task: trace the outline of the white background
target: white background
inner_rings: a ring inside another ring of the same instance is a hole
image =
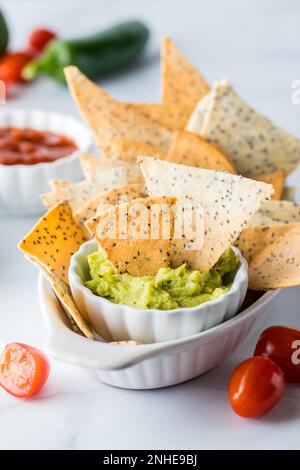
[[[300,3],[296,0],[167,1],[163,0],[133,1],[51,0],[3,0],[1,5],[8,18],[12,32],[11,47],[24,48],[27,34],[32,28],[43,25],[55,28],[61,35],[78,36],[92,32],[118,20],[134,17],[147,21],[152,31],[152,37],[145,58],[129,70],[101,83],[119,99],[142,101],[158,101],[160,96],[159,43],[162,35],[170,35],[210,82],[226,76],[246,100],[277,123],[300,138],[300,107],[291,103],[292,81],[300,78]],[[29,401],[18,401],[0,390],[0,449],[72,449],[165,448],[230,449],[243,448],[258,449],[299,448],[300,418],[300,387],[288,386],[284,399],[272,413],[258,421],[242,420],[232,413],[227,400],[227,382],[234,365],[251,354],[257,334],[232,357],[216,369],[193,381],[169,389],[143,392],[120,390],[95,382],[83,370],[53,361],[51,376],[41,395]],[[0,345],[16,340],[43,348],[46,333],[37,299],[37,272],[23,258],[16,248],[17,243],[33,224],[33,219],[0,218]],[[30,86],[23,87],[15,98],[4,106],[52,109],[73,114],[77,113],[67,90],[47,79],[43,79]],[[279,296],[269,316],[269,323],[300,326],[299,289],[287,289]],[[300,188],[300,179],[298,171],[289,180]]]

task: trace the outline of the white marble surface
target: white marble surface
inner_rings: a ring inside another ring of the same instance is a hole
[[[289,386],[283,400],[273,412],[259,421],[244,421],[233,414],[227,400],[227,386],[229,375],[236,363],[251,354],[256,339],[252,338],[228,361],[204,376],[182,385],[163,390],[141,392],[115,389],[92,380],[84,370],[53,361],[50,379],[40,395],[29,401],[16,400],[0,390],[0,449],[133,449],[137,448],[222,449],[299,449],[300,415],[300,388]],[[238,0],[216,1],[167,1],[163,0],[123,1],[70,0],[50,1],[2,0],[3,6],[13,29],[13,46],[22,48],[28,29],[42,24],[55,26],[59,32],[74,35],[88,32],[118,19],[135,16],[146,20],[152,28],[152,41],[142,67],[135,67],[128,72],[102,83],[111,92],[122,99],[159,100],[159,39],[164,34],[171,35],[208,79],[213,80],[225,76],[231,80],[243,96],[259,109],[300,138],[300,107],[291,104],[291,82],[300,78],[299,65],[300,41],[299,27],[300,5],[298,1],[258,0],[243,2]],[[33,219],[2,219],[0,224],[0,346],[15,339],[43,348],[46,333],[37,299],[37,272],[23,258],[16,248],[17,242],[33,224]],[[58,110],[75,114],[76,110],[67,91],[48,80],[41,80],[19,92],[19,96],[5,105],[11,107],[35,107]],[[300,289],[288,289],[281,294],[273,307],[269,317],[269,324],[287,324],[300,327],[299,307]],[[300,188],[300,178],[298,172],[289,179]]]

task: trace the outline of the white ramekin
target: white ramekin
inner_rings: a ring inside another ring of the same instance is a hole
[[[89,280],[89,270],[87,256],[97,250],[97,243],[91,240],[82,245],[79,251],[72,256],[69,271],[69,280],[73,296],[77,305],[83,316],[87,318],[93,326],[96,332],[107,341],[133,340],[145,343],[152,343],[168,341],[193,335],[209,329],[233,317],[238,311],[246,295],[248,283],[248,273],[247,264],[237,248],[233,248],[242,263],[237,272],[231,289],[216,299],[192,308],[183,308],[172,310],[165,310],[149,309],[141,310],[122,304],[116,304],[104,298],[97,296],[84,286],[84,281]]]
[[[40,273],[39,282],[39,299],[47,329],[46,336],[46,349],[51,356],[58,360],[85,368],[89,374],[98,380],[113,386],[131,389],[150,389],[171,386],[191,379],[205,373],[220,364],[248,339],[250,335],[254,333],[270,311],[279,290],[270,291],[261,296],[255,303],[231,319],[204,332],[189,337],[161,343],[146,344],[137,346],[112,344],[101,341],[92,341],[73,332],[66,320],[66,316],[48,281]]]
[[[67,179],[71,181],[78,181],[82,176],[79,160],[79,154],[90,150],[92,143],[92,137],[86,126],[75,118],[54,112],[49,112],[38,110],[6,110],[2,105],[0,117],[0,127],[8,126],[15,127],[29,127],[39,130],[43,130],[65,135],[73,139],[79,149],[69,156],[62,158],[50,163],[42,163],[34,165],[0,165],[0,214],[23,215],[32,215],[40,213],[44,210],[39,195],[50,190],[48,182],[51,179]]]

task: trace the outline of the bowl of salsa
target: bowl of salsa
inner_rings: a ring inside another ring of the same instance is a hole
[[[71,181],[79,181],[82,176],[79,161],[79,155],[89,151],[92,145],[92,140],[89,130],[79,121],[75,118],[54,112],[48,112],[37,110],[4,110],[0,116],[0,214],[23,215],[32,215],[41,213],[44,209],[40,199],[40,194],[49,191],[49,179],[67,179]]]

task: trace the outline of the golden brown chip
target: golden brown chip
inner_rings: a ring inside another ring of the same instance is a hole
[[[81,73],[78,68],[71,66],[65,69],[66,78],[71,92],[83,116],[89,125],[95,136],[97,144],[105,156],[109,157],[111,153],[111,144],[118,138],[125,138],[131,141],[144,144],[149,144],[155,148],[168,150],[172,137],[172,131],[147,117],[141,112],[129,104],[119,102],[113,99],[111,96]]]
[[[175,134],[173,143],[166,157],[166,160],[171,162],[184,164],[184,165],[201,168],[222,171],[226,171],[235,174],[236,172],[232,164],[227,157],[224,156],[217,148],[217,147],[207,142],[198,135],[185,131],[180,131]]]
[[[132,141],[125,138],[118,138],[111,143],[110,155],[109,156],[112,162],[116,159],[119,159],[116,161],[123,161],[128,164],[135,165],[139,155],[150,155],[154,156],[158,158],[164,159],[167,153],[165,149],[152,146],[151,143],[144,143]]]
[[[191,114],[197,103],[209,92],[210,88],[208,84],[200,74],[197,69],[190,64],[186,58],[176,46],[169,37],[165,37],[163,40],[161,54],[161,61],[163,85],[163,102],[173,106],[171,110],[175,115],[177,119],[177,129],[184,129]]]
[[[76,252],[85,240],[83,229],[74,221],[71,209],[69,205],[65,203],[61,203],[49,210],[37,223],[24,239],[19,244],[19,249],[29,256],[35,259],[41,264],[57,279],[61,279],[68,284],[68,270],[71,256]]]
[[[300,285],[300,223],[295,226],[291,226],[289,231],[283,235],[277,238],[273,244],[268,246],[257,255],[249,265],[249,288],[256,290],[265,290],[278,288],[282,288]]]
[[[272,173],[261,175],[255,178],[257,180],[262,181],[269,184],[272,184],[274,188],[274,192],[272,198],[272,199],[277,200],[281,200],[284,187],[285,179],[285,175],[282,171],[278,171]]]
[[[159,268],[169,266],[171,251],[171,240],[174,223],[174,206],[176,202],[176,198],[172,197],[162,197],[160,198],[144,198],[136,199],[128,203],[125,203],[110,209],[97,216],[95,223],[95,232],[96,239],[99,244],[105,251],[108,258],[120,273],[127,272],[135,276],[152,275],[156,274]]]

